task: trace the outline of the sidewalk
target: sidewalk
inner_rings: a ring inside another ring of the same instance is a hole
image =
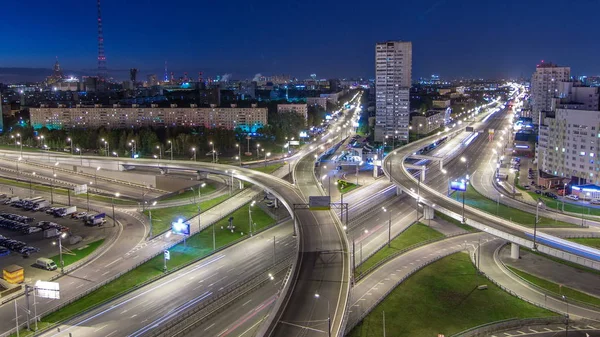
[[[515,260],[510,258],[510,249],[506,245],[499,253],[500,259],[507,265],[524,271],[533,275],[567,287],[575,289],[593,296],[600,297],[600,287],[599,276],[595,274],[585,272],[579,269],[560,263],[551,260],[525,250],[520,251],[521,259]]]

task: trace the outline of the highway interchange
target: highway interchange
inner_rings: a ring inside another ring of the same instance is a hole
[[[269,230],[242,243],[139,290],[68,323],[60,333],[48,334],[54,336],[73,334],[74,335],[99,336],[128,334],[140,335],[169,320],[174,312],[178,313],[226,288],[232,281],[257,270],[267,270],[273,261],[263,256],[272,256],[272,236],[278,238],[276,246],[281,247],[279,254],[284,256],[293,255],[296,246],[292,227],[289,223]],[[342,335],[342,324],[347,298],[344,293],[349,291],[349,266],[344,258],[348,248],[341,245],[344,240],[343,228],[330,212],[311,212],[299,209],[296,213],[299,222],[300,254],[305,269],[299,268],[299,277],[288,300],[292,309],[282,310],[278,324],[274,325],[274,335],[322,335],[327,329],[327,319],[330,314],[335,335]],[[368,255],[387,240],[386,217],[374,210],[381,207],[378,199],[374,198],[375,207],[361,200],[363,194],[382,195],[381,200],[403,217],[394,219],[392,233],[397,232],[412,222],[416,216],[411,202],[400,202],[406,195],[394,196],[395,189],[383,178],[373,184],[362,188],[360,193],[354,193],[344,197],[344,201],[350,203],[350,217],[349,238],[361,242],[364,255]],[[201,327],[206,334],[223,335],[238,335],[257,331],[259,322],[264,320],[267,312],[277,301],[277,286],[270,285],[259,289],[255,296],[244,302],[248,307],[248,316],[242,316],[241,321],[234,318],[246,309],[229,310],[218,318],[203,323]],[[324,191],[314,182],[313,161],[307,149],[296,166],[295,181],[300,190],[294,191],[294,187],[266,175],[237,168],[236,177],[253,182],[266,187],[288,203],[303,204],[309,195],[322,195]],[[225,166],[183,163],[173,163],[172,169],[197,168],[216,173],[221,173]],[[443,191],[447,183],[446,178],[440,173],[428,172],[426,184]],[[465,155],[475,158],[485,143],[480,136],[466,151]],[[145,321],[125,327],[122,321],[124,315],[130,313],[134,317],[146,317]],[[445,165],[446,170],[453,172],[464,172],[464,166],[455,160]],[[193,280],[198,280],[193,293],[183,284],[188,284]],[[427,200],[431,197],[421,188],[421,197]],[[273,284],[279,284],[283,275],[277,274]],[[318,227],[306,230],[307,224],[319,223]],[[205,284],[207,277],[216,281],[209,284]],[[91,164],[95,163],[93,158],[85,158]],[[319,299],[306,294],[319,294]],[[351,220],[361,216],[360,222]],[[325,305],[319,301],[327,301],[330,305]],[[394,154],[393,159],[402,157]],[[66,156],[61,162],[69,160]],[[402,166],[398,162],[394,167]],[[369,233],[364,232],[368,227]]]

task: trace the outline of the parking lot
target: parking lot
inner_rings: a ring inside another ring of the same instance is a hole
[[[49,238],[44,238],[44,230],[40,230],[36,232],[28,234],[11,226],[4,226],[4,228],[0,228],[0,235],[6,238],[23,242],[28,246],[40,249],[36,252],[34,251],[27,257],[23,254],[11,250],[10,254],[4,256],[0,256],[0,266],[5,267],[14,264],[18,265],[24,268],[26,283],[47,279],[60,272],[60,268],[54,271],[50,271],[44,270],[35,266],[36,259],[42,257],[50,258],[59,254],[59,249],[56,236]],[[86,246],[87,244],[109,236],[115,228],[111,226],[86,226],[83,220],[72,218],[71,216],[57,217],[42,211],[31,211],[0,203],[0,213],[7,213],[30,217],[35,219],[27,223],[31,226],[35,226],[41,221],[51,222],[68,228],[68,235],[62,241],[62,246],[67,249],[76,252],[78,248]]]

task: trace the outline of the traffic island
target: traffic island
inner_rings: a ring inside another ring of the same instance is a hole
[[[152,231],[151,236],[154,237],[163,233],[169,229],[173,220],[177,218],[189,219],[208,210],[229,199],[233,195],[226,194],[207,200],[203,201],[198,204],[193,203],[187,205],[158,208],[154,208],[150,210],[146,210],[142,213],[148,218],[152,217]]]
[[[415,248],[429,242],[436,241],[445,237],[444,235],[436,230],[421,223],[415,223],[406,229],[390,242],[390,246],[385,245],[378,251],[355,268],[355,278],[362,278],[375,268],[391,258],[396,256],[412,248]],[[357,259],[357,265],[359,262]]]
[[[350,332],[349,336],[356,337],[384,336],[383,316],[385,311],[385,331],[387,336],[400,337],[450,335],[486,323],[515,318],[547,317],[556,316],[553,312],[535,306],[521,300],[505,292],[478,273],[466,253],[461,252],[450,255],[435,262],[417,272],[397,287],[368,315]],[[481,285],[486,285],[486,289],[478,290]]]

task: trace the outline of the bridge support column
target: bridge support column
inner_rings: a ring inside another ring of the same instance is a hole
[[[423,204],[423,217],[425,220],[429,220],[434,218],[434,208]]]
[[[515,243],[511,243],[511,258],[514,259],[519,259],[520,257],[520,247],[519,245]]]
[[[443,166],[443,160],[440,160],[439,163],[439,170],[442,171],[444,167]]]
[[[420,179],[422,183],[426,181],[425,180],[426,171],[424,167],[423,169],[421,169],[420,175]]]
[[[374,162],[373,169],[373,178],[378,178],[378,167]]]
[[[395,195],[397,196],[402,195],[403,192],[401,188],[397,186],[396,187],[396,191]]]
[[[241,191],[244,187],[243,182],[242,180],[238,180],[239,184],[239,188]]]

